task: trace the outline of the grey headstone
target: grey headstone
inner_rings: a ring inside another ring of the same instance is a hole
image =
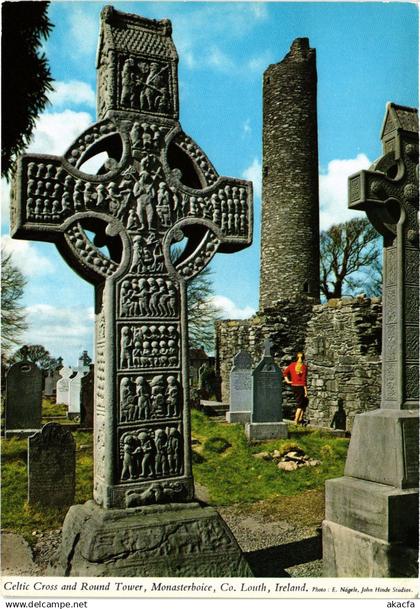
[[[271,355],[272,342],[266,339],[264,343],[264,355],[252,374],[253,380],[253,404],[250,423],[246,423],[245,432],[249,440],[259,440],[281,438],[286,438],[288,434],[287,424],[282,422],[282,375],[280,369],[274,361]]]
[[[60,378],[57,382],[56,389],[56,403],[60,404],[69,405],[69,385],[70,379],[74,374],[74,370],[70,367],[64,367],[59,370]]]
[[[94,402],[94,365],[90,363],[90,371],[81,379],[80,410],[80,427],[89,429],[93,428]]]
[[[28,438],[28,503],[33,504],[38,504],[51,507],[60,507],[73,505],[75,490],[75,442],[70,431],[57,423],[48,423],[38,432]]]
[[[57,388],[57,383],[60,379],[60,373],[58,368],[54,370],[49,370],[45,379],[44,394],[49,397],[55,396]]]
[[[226,415],[227,420],[232,423],[241,422],[249,422],[253,403],[252,370],[252,359],[249,353],[245,351],[240,351],[233,357],[233,364],[230,375],[230,400],[229,411]]]
[[[102,10],[98,62],[98,120],[75,140],[63,157],[26,155],[18,159],[11,216],[13,237],[56,241],[67,262],[85,279],[95,285],[96,338],[95,367],[95,436],[94,499],[104,511],[153,504],[184,504],[194,498],[190,442],[187,305],[186,282],[201,272],[220,248],[227,253],[243,249],[252,243],[252,184],[243,180],[219,176],[203,151],[183,131],[179,122],[177,53],[171,37],[171,23],[167,20],[157,21],[119,12],[108,6]],[[102,173],[92,176],[81,172],[82,164],[99,149],[110,152]],[[188,235],[189,249],[174,262],[171,258],[171,245],[182,240]],[[199,575],[211,534],[202,532],[203,560],[196,561]],[[93,242],[85,230],[97,233]],[[132,531],[125,531],[126,539],[132,539]]]
[[[6,435],[15,430],[35,430],[41,428],[42,406],[42,390],[43,376],[42,372],[34,363],[27,361],[23,361],[12,365],[9,369],[6,376],[5,428]]]

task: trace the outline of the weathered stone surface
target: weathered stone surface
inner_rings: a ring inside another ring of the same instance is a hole
[[[328,577],[375,577],[379,578],[400,577],[417,577],[418,571],[418,550],[399,543],[390,543],[336,523],[324,520],[322,526],[323,554],[323,576]]]
[[[245,432],[249,441],[256,441],[274,439],[288,438],[288,431],[287,424],[283,422],[278,422],[254,423],[253,422],[245,424]]]
[[[345,301],[339,300],[334,308],[328,303],[314,307],[312,316],[308,324],[304,350],[309,367],[308,382],[309,407],[308,416],[312,425],[330,427],[341,403],[346,419],[346,429],[352,431],[355,415],[377,408],[380,401],[381,383],[381,352],[382,308],[380,303],[363,297],[359,297]]]
[[[200,507],[197,503],[151,506],[127,510],[104,510],[91,501],[81,506],[73,506],[67,514],[63,530],[63,543],[61,553],[61,571],[70,576],[75,576],[174,577],[252,577],[252,572],[245,561],[234,537],[217,512],[212,507]]]
[[[70,506],[74,502],[75,490],[75,470],[76,466],[75,449],[75,442],[70,431],[56,423],[47,423],[39,432],[28,438],[28,503],[57,507]]]
[[[381,409],[356,416],[345,468],[345,477],[337,481],[327,481],[327,520],[323,524],[325,574],[331,576],[388,576],[418,576],[418,461],[419,457],[418,412],[419,406],[418,381],[419,363],[418,300],[411,297],[418,292],[419,241],[418,236],[418,117],[416,109],[388,104],[382,134],[383,156],[368,170],[349,177],[349,207],[366,211],[369,219],[384,238],[384,267],[383,286],[384,304]]]
[[[308,38],[298,38],[292,43],[290,51],[280,63],[270,65],[264,73],[263,88],[263,176],[261,248],[260,310],[271,307],[279,300],[288,299],[305,294],[319,299],[319,219],[317,121],[317,82],[315,49],[310,49]]]
[[[397,411],[385,409],[380,409],[373,412],[358,415],[355,420],[345,468],[345,475],[364,479],[402,489],[418,486],[419,474],[419,421],[415,411]]]
[[[408,545],[412,545],[413,541],[417,539],[419,526],[418,517],[418,494],[416,490],[410,489],[405,491],[394,487],[361,479],[346,476],[326,482],[326,494],[325,519],[388,542],[397,542]]]
[[[123,507],[133,500],[133,491],[140,503],[153,496],[157,502],[186,501],[193,497],[189,434],[188,365],[186,282],[200,272],[218,251],[232,252],[250,245],[252,238],[251,183],[219,176],[201,149],[183,132],[178,121],[177,70],[178,57],[171,36],[169,21],[153,21],[105,7],[102,13],[98,61],[98,95],[99,121],[79,136],[63,157],[24,156],[19,160],[13,202],[12,236],[55,241],[70,265],[95,287],[96,334],[95,377],[95,446],[94,499],[106,507]],[[97,153],[99,148],[109,155],[102,172],[94,176],[83,172],[83,163]],[[171,245],[187,237],[188,246],[176,261],[171,259]],[[165,491],[157,496],[153,484],[159,480]],[[86,230],[96,233],[95,239],[89,239]],[[108,245],[109,257],[99,248]]]
[[[240,351],[233,357],[233,365],[230,374],[230,390],[229,411],[226,415],[227,420],[232,423],[237,422],[244,422],[249,421],[253,402],[252,358],[249,353],[245,351]]]
[[[282,375],[280,370],[274,361],[270,353],[271,344],[270,341],[266,341],[264,355],[252,374],[253,380],[253,406],[251,416],[251,423],[282,422]]]
[[[6,377],[5,425],[5,434],[12,433],[17,430],[35,430],[39,429],[41,425],[42,405],[42,383],[43,381],[42,372],[34,363],[27,361],[21,361],[11,366],[8,371]]]
[[[1,558],[2,576],[11,575],[27,575],[34,567],[32,552],[30,547],[23,537],[15,533],[7,532],[1,532]]]
[[[117,537],[115,527],[107,528],[105,546],[133,552],[134,521],[129,518],[131,508],[152,504],[186,503],[194,497],[191,461],[186,283],[208,264],[217,251],[229,253],[249,246],[252,241],[252,183],[219,176],[202,150],[183,131],[179,122],[177,69],[178,57],[171,36],[171,23],[167,20],[157,21],[119,12],[108,6],[102,10],[98,58],[98,122],[81,134],[62,157],[27,155],[19,158],[12,198],[11,220],[13,237],[54,241],[70,266],[95,287],[95,345],[94,498],[105,523],[120,520],[119,509],[126,519]],[[196,535],[198,539],[194,562],[201,546],[217,547],[222,534],[213,523],[201,531],[199,522],[194,521],[177,536],[179,524],[165,526],[165,509],[153,516],[135,548],[132,562],[115,554],[108,564],[101,563],[101,574],[139,574],[133,563],[146,564],[143,573],[189,572],[187,561],[177,562],[177,557]],[[72,541],[79,539],[85,550],[93,551],[93,562],[103,548],[103,542],[89,546],[83,523],[92,531],[93,516],[79,509],[80,516],[63,527],[64,540],[72,538],[67,559],[78,558]],[[109,157],[95,176],[84,172],[84,162],[104,151]],[[224,572],[223,560],[218,553],[213,563],[210,555],[203,555],[204,572]],[[164,536],[168,539],[159,556],[155,552],[152,566],[147,559],[147,549]],[[243,574],[240,551],[228,567],[229,574]],[[98,574],[86,558],[78,573],[85,575]],[[171,246],[186,238],[185,248],[175,260]]]

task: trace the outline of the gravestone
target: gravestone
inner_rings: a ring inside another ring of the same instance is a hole
[[[349,208],[364,210],[372,224],[383,236],[384,258],[383,281],[383,306],[384,310],[382,368],[382,392],[380,409],[356,416],[343,477],[326,482],[326,511],[323,526],[324,575],[338,577],[416,577],[418,572],[418,455],[419,361],[418,311],[419,280],[418,200],[418,116],[417,109],[388,104],[382,134],[383,154],[368,171],[362,171],[349,178]]]
[[[42,371],[33,363],[25,360],[16,363],[11,366],[7,372],[6,377],[5,422],[5,433],[6,437],[17,434],[26,436],[41,428],[42,406],[42,390],[43,376]]]
[[[75,447],[75,442],[70,431],[56,423],[46,423],[41,430],[28,438],[28,503],[41,505],[47,507],[59,507],[70,506],[74,503],[75,489],[75,470],[76,466]]]
[[[96,336],[95,345],[94,502],[71,508],[64,523],[61,565],[68,575],[206,576],[251,575],[232,533],[215,510],[195,502],[191,465],[186,284],[208,264],[217,251],[229,253],[247,247],[252,242],[252,187],[249,182],[219,176],[202,150],[183,132],[178,120],[177,53],[171,37],[171,22],[149,20],[105,7],[102,12],[98,59],[98,122],[79,136],[63,157],[25,155],[19,160],[12,203],[12,234],[16,238],[51,240],[75,271],[95,285]],[[84,162],[101,152],[108,152],[108,159],[96,175],[83,173]],[[171,245],[186,238],[186,247],[176,261],[171,258]]]
[[[56,389],[56,403],[59,404],[69,405],[69,387],[70,379],[74,374],[74,370],[70,367],[63,367],[59,370],[60,378],[57,382]]]
[[[80,428],[93,429],[94,401],[94,365],[90,364],[89,372],[81,379],[80,408]]]
[[[46,376],[45,381],[44,393],[46,397],[55,397],[57,390],[57,384],[60,379],[60,367],[55,369],[49,369]]]
[[[250,422],[253,400],[252,373],[252,359],[249,353],[245,351],[240,351],[233,357],[233,364],[230,375],[230,397],[229,410],[226,414],[226,420],[230,423],[246,423]]]
[[[89,371],[89,367],[92,361],[88,354],[86,350],[84,351],[83,351],[80,357],[79,357],[77,370],[83,372],[87,373]]]
[[[85,375],[85,372],[77,371],[75,375],[71,378],[69,380],[68,394],[69,398],[68,403],[68,417],[71,418],[80,417],[81,403],[81,387],[82,379]]]
[[[264,343],[264,352],[261,360],[255,369],[252,374],[253,382],[253,404],[250,423],[246,423],[245,430],[248,440],[263,440],[275,438],[288,438],[288,433],[287,424],[282,421],[282,374],[279,368],[272,358],[271,352],[272,344],[270,340],[266,339]]]

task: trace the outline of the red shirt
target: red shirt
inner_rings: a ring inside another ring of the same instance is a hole
[[[296,369],[297,362],[292,362],[283,372],[283,377],[289,377],[293,386],[306,386],[307,382],[307,366],[304,364],[302,364],[301,374],[297,374]]]

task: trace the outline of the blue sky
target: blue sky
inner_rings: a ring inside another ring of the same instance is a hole
[[[202,147],[220,174],[251,179],[254,183],[254,243],[250,248],[234,255],[218,254],[212,262],[215,299],[226,317],[248,317],[258,308],[258,296],[260,217],[262,101],[262,75],[268,64],[280,61],[288,51],[294,38],[306,36],[317,50],[321,228],[351,218],[346,201],[346,179],[349,174],[366,167],[381,154],[379,135],[387,101],[418,107],[418,9],[414,3],[338,2],[116,2],[112,3],[118,9],[153,18],[170,18],[173,25],[173,37],[179,53],[180,119],[183,129]],[[53,2],[48,13],[55,27],[45,46],[56,88],[49,107],[39,119],[29,151],[62,155],[76,136],[95,120],[95,62],[99,25],[99,14],[105,2]],[[24,338],[26,342],[44,344],[54,356],[62,355],[69,365],[75,364],[83,348],[93,354],[93,289],[67,267],[53,245],[9,240],[7,185],[2,182],[2,240],[28,278],[25,298],[30,326]]]

